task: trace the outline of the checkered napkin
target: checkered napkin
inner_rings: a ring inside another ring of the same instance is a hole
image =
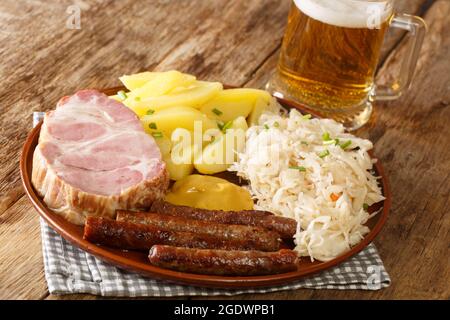
[[[389,286],[391,281],[386,271],[374,245],[370,245],[364,250],[350,259],[336,267],[304,279],[279,286],[249,289],[217,289],[179,285],[144,277],[118,268],[100,260],[84,251],[73,246],[54,231],[41,219],[41,229],[45,274],[50,294],[64,294],[87,293],[104,296],[143,297],[205,296],[228,296],[249,293],[264,293],[305,288],[314,289],[351,289],[378,290]],[[42,114],[34,113],[33,120],[36,125],[42,117]]]

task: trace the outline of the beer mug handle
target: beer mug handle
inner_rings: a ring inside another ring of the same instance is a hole
[[[390,84],[376,85],[374,89],[373,100],[377,101],[388,100],[393,100],[399,98],[404,91],[408,89],[411,83],[419,56],[420,51],[427,28],[424,20],[419,17],[406,14],[396,14],[391,21],[390,27],[399,28],[408,32],[407,36],[409,37],[407,46],[405,56],[401,66],[400,72],[396,79]]]

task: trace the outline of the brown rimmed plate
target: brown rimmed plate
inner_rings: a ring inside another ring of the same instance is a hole
[[[388,182],[380,161],[375,164],[376,174],[381,177],[380,182],[385,200],[370,207],[368,211],[373,212],[381,209],[381,211],[366,223],[371,230],[360,243],[344,254],[328,262],[311,262],[308,257],[301,258],[297,271],[281,274],[262,276],[251,276],[243,277],[202,275],[177,272],[152,266],[147,259],[147,254],[142,252],[123,251],[93,244],[83,239],[83,228],[68,222],[48,208],[33,187],[31,181],[33,153],[38,143],[40,130],[42,123],[38,124],[29,134],[23,147],[20,162],[21,177],[26,192],[36,210],[52,228],[64,238],[76,246],[114,265],[127,270],[133,271],[148,277],[189,285],[222,288],[243,288],[269,286],[284,284],[330,268],[337,265],[358,253],[370,244],[378,234],[386,221],[391,202],[391,195],[389,189]],[[303,112],[312,113],[308,109],[296,103],[282,99],[277,100],[288,109],[295,108]],[[112,95],[124,88],[119,87],[102,90],[105,94]]]

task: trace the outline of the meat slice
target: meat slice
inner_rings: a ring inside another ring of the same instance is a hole
[[[160,151],[154,139],[145,133],[137,116],[124,105],[95,90],[82,90],[72,96],[62,98],[58,104],[56,109],[46,114],[40,133],[39,143],[34,152],[33,162],[32,183],[49,208],[60,214],[72,223],[83,225],[87,216],[100,216],[114,218],[116,209],[133,209],[148,208],[155,200],[163,197],[168,187],[169,179],[165,164],[162,160]]]

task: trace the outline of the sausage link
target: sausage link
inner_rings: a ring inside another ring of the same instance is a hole
[[[214,236],[186,232],[172,231],[153,226],[113,220],[104,218],[92,217],[86,219],[83,238],[93,243],[129,250],[149,250],[154,244],[161,244],[188,247],[194,248],[209,249],[242,250],[251,250],[254,248],[244,241],[233,240],[229,240]]]
[[[277,232],[282,239],[289,239],[291,240],[296,232],[297,224],[294,219],[276,216],[269,212],[265,211],[252,210],[236,211],[227,211],[202,209],[185,206],[179,206],[160,200],[158,200],[153,203],[150,211],[153,212],[177,216],[198,220],[215,222],[225,224],[245,225],[261,227],[265,229]]]
[[[252,250],[271,251],[275,251],[279,250],[280,244],[278,233],[258,227],[239,225],[230,225],[204,221],[188,219],[181,217],[153,213],[137,212],[118,210],[115,220],[148,225],[170,231],[185,232],[191,232],[197,234],[203,234],[226,240],[242,242],[242,246]]]
[[[297,269],[298,256],[294,251],[285,249],[275,252],[210,250],[186,248],[162,245],[154,245],[149,252],[149,259],[152,264],[156,266],[181,272],[215,275],[238,276],[247,276],[264,275],[284,273],[294,271]]]

